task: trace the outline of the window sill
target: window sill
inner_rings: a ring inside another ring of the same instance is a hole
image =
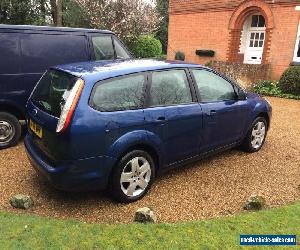
[[[294,61],[290,63],[290,66],[300,66],[300,61]]]

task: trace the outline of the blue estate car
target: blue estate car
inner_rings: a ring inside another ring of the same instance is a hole
[[[270,104],[258,95],[245,92],[235,83],[214,71],[200,65],[175,62],[147,60],[126,60],[118,62],[103,61],[72,64],[54,67],[46,72],[34,90],[27,104],[29,134],[25,137],[25,144],[30,161],[36,170],[44,176],[56,187],[63,190],[75,190],[108,189],[115,200],[123,202],[132,202],[142,197],[148,190],[157,174],[176,166],[180,166],[208,155],[240,145],[248,152],[256,152],[263,146],[270,123],[272,111]]]

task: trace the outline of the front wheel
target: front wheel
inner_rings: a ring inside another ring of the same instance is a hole
[[[16,145],[21,135],[21,126],[17,118],[14,116],[8,113],[4,112],[0,112],[0,149],[6,148],[9,147]]]
[[[152,158],[147,152],[140,150],[135,150],[125,155],[118,164],[113,170],[110,182],[110,188],[111,194],[116,201],[127,203],[137,201],[145,195],[149,189],[154,179],[155,171],[154,162]]]
[[[255,152],[259,151],[262,147],[265,141],[267,133],[267,123],[264,117],[259,117],[255,119],[250,129],[247,134],[246,138],[244,140],[243,144],[243,148],[248,152]]]

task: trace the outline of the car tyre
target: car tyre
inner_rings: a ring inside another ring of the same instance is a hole
[[[7,147],[15,146],[18,142],[21,136],[21,126],[18,120],[14,115],[4,112],[0,112],[0,149],[9,148]]]
[[[268,125],[265,118],[261,117],[257,117],[253,122],[242,144],[242,148],[247,152],[248,152],[252,153],[257,152],[261,149],[264,144],[267,134]]]
[[[135,150],[128,153],[123,157],[121,159],[113,170],[111,175],[110,182],[109,186],[110,192],[114,200],[124,203],[128,203],[136,201],[140,199],[147,193],[151,186],[153,182],[155,175],[155,165],[153,159],[147,152],[140,150]]]

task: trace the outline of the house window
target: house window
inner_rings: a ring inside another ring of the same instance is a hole
[[[300,62],[300,22],[299,24],[298,31],[295,47],[294,56],[293,61],[296,62]]]
[[[265,27],[265,18],[261,15],[253,15],[252,17],[252,21],[251,26],[252,28],[257,27]]]

